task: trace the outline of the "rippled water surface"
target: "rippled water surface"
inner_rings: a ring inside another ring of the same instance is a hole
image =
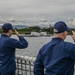
[[[16,54],[26,56],[37,56],[37,54],[41,47],[48,42],[51,41],[51,40],[53,36],[49,36],[51,37],[23,37],[28,41],[29,45],[28,48],[24,49],[18,49],[16,50]],[[65,40],[66,41],[74,43],[71,36],[67,36]],[[11,36],[16,39],[18,39],[16,35]]]

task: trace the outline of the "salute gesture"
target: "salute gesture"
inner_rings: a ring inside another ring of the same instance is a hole
[[[15,29],[15,32],[17,36],[20,36],[19,32]]]

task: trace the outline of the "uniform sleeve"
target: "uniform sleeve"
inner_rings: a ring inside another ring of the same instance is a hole
[[[36,60],[34,64],[34,75],[44,75],[44,67],[43,63],[42,58],[41,50],[40,50],[37,56]]]
[[[72,59],[75,60],[75,43],[73,46],[72,44],[72,49],[70,50],[70,54]]]
[[[19,36],[19,40],[14,39],[10,38],[7,42],[7,46],[14,48],[20,48],[20,49],[28,47],[28,43],[24,38],[23,36]]]

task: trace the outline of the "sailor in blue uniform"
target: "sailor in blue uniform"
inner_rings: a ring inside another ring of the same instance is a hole
[[[70,28],[68,28],[65,22],[61,21],[57,22],[56,22],[54,26],[54,36],[51,41],[44,45],[40,50],[37,56],[34,66],[34,75],[74,75],[74,67],[75,53],[75,44],[68,42],[66,42],[64,41],[67,35],[67,31],[70,31]],[[73,31],[72,30],[73,35],[72,36],[73,40],[75,40],[75,32]]]
[[[13,28],[12,25],[9,23],[5,23],[2,27],[3,34],[1,34],[0,39],[0,75],[15,75],[16,66],[15,57],[15,49],[17,48],[21,49],[26,48],[28,47],[28,43],[24,38],[23,36],[19,36],[21,35],[15,30],[16,35],[18,36],[19,40],[17,40],[9,37],[13,34],[12,33]]]

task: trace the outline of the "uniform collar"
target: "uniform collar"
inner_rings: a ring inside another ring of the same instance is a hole
[[[1,34],[1,36],[8,37],[9,37],[9,36],[5,34]]]
[[[58,37],[59,38],[52,38],[52,41],[63,41],[63,39]]]

